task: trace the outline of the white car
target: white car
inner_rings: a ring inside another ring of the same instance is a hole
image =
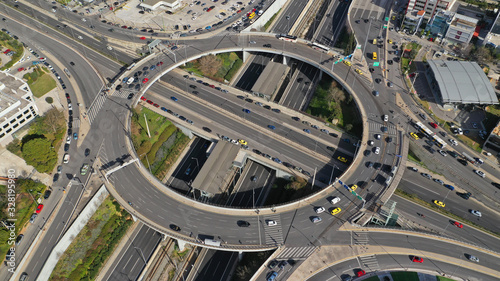
[[[478,262],[479,262],[479,259],[476,257],[472,255],[470,255],[468,259],[471,261]]]
[[[380,152],[380,147],[376,147],[374,153],[378,155]]]
[[[383,119],[385,123],[386,122],[389,120],[388,115],[383,115]]]
[[[474,170],[475,173],[479,176],[483,178],[485,178],[485,176],[484,172],[483,172],[479,170]]]
[[[69,163],[70,155],[67,153],[66,153],[63,158],[63,163],[65,164]]]
[[[78,39],[83,40],[83,37],[82,36],[78,36]]]
[[[336,203],[340,202],[341,199],[338,197],[334,197],[329,201],[333,204],[337,204]]]
[[[72,110],[72,104],[70,103],[68,103],[68,110]]]
[[[86,19],[84,18],[81,19],[83,20],[81,21],[86,22]]]
[[[482,159],[478,158],[476,158],[476,160],[479,164],[483,165],[481,164],[484,164],[484,161]]]
[[[109,50],[113,50],[114,49],[110,46],[107,46],[108,51]]]
[[[441,155],[445,157],[446,155],[447,157],[447,153],[446,152],[442,150],[438,150],[438,151]]]
[[[273,226],[277,225],[277,222],[273,220],[266,220],[266,224],[269,226]]]
[[[474,210],[470,210],[470,213],[478,217],[482,217],[482,215],[480,211]]]
[[[71,136],[68,136],[66,140],[66,143],[69,144],[71,143]]]
[[[319,214],[324,212],[325,210],[325,208],[323,207],[316,207],[315,210],[315,212]]]
[[[381,139],[381,135],[379,134],[375,134],[375,138],[379,140]]]
[[[453,146],[457,146],[458,145],[457,141],[453,139],[449,139],[449,141]]]
[[[313,223],[317,223],[322,221],[323,220],[319,217],[315,217],[317,216],[313,217],[311,218],[313,219],[311,219]]]
[[[129,85],[133,83],[135,79],[133,78],[135,77],[130,77],[129,79],[128,77],[127,84]]]

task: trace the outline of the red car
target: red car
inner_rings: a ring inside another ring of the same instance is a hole
[[[12,50],[8,49],[5,51],[4,50],[4,54],[6,54],[10,52]]]
[[[141,40],[146,40],[146,37],[140,37]]]
[[[412,259],[413,262],[419,263],[423,263],[423,259],[417,256],[413,256]]]
[[[209,85],[209,87],[214,88],[216,87],[213,85]]]
[[[431,127],[436,128],[439,126],[435,123],[432,122],[430,123]]]
[[[366,275],[366,272],[363,270],[359,270],[358,272],[357,270],[356,276],[359,277]]]
[[[23,67],[19,68],[18,67],[18,72],[25,70],[25,68]]]
[[[148,105],[149,104],[153,104],[154,103],[150,100],[147,100]]]
[[[160,106],[158,104],[154,103],[153,106],[158,108]]]
[[[142,81],[142,83],[146,83],[150,80],[148,78],[144,78]]]
[[[163,64],[163,62],[161,61],[157,63],[156,66],[164,65]]]
[[[241,10],[238,10],[237,13],[241,13]]]
[[[140,99],[144,101],[146,101],[146,98],[143,96],[142,95]]]
[[[36,213],[39,214],[42,210],[44,206],[45,205],[41,204],[37,206]]]
[[[129,28],[125,25],[123,26],[120,27],[124,29],[125,29]]]
[[[454,225],[459,228],[463,228],[463,224],[460,223],[456,221],[455,220]]]

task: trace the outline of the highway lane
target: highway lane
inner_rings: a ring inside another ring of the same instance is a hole
[[[343,136],[340,132],[329,129],[331,131],[339,134],[340,138],[334,138],[328,134],[316,132],[318,130],[292,119],[295,115],[292,116],[284,112],[278,114],[256,104],[259,100],[264,105],[270,105],[274,108],[273,103],[268,103],[248,94],[244,97],[250,99],[242,99],[243,96],[235,96],[231,94],[226,94],[216,89],[195,82],[189,79],[181,77],[181,73],[169,73],[163,76],[161,80],[175,86],[179,89],[185,90],[186,95],[190,97],[196,92],[195,96],[225,110],[263,127],[267,130],[269,125],[275,125],[278,131],[282,125],[285,129],[295,128],[297,129],[292,138],[292,132],[287,137],[302,144],[311,149],[316,146],[316,143],[304,143],[298,137],[304,135],[308,136],[302,129],[310,129],[316,140],[320,140],[324,144],[334,147],[340,147],[337,151],[352,157],[355,149],[351,146],[344,147],[339,144],[341,138],[351,137]],[[216,86],[223,86],[222,84],[206,79],[200,79]],[[330,151],[324,149],[321,151],[317,148],[318,152],[328,156],[332,155]],[[242,109],[248,109],[252,113],[245,113]],[[311,125],[321,125],[319,121]],[[258,120],[264,118],[264,121]],[[352,142],[357,141],[353,139]],[[199,79],[199,77],[193,77]]]
[[[238,88],[249,92],[268,63],[276,56],[272,54],[260,53],[256,53],[252,56],[250,61],[245,62],[247,69],[245,69],[244,73],[240,76],[238,81],[234,85]]]
[[[254,208],[254,206],[263,206],[267,196],[270,180],[274,179],[274,171],[270,168],[253,161],[248,163],[243,175],[244,178],[239,180],[239,183],[227,200],[225,205],[239,207]],[[251,180],[255,178],[255,180]]]
[[[346,23],[347,14],[351,1],[346,2],[344,1],[337,1],[333,0],[334,4],[331,6],[332,8],[326,12],[326,16],[324,17],[322,22],[319,27],[319,32],[314,40],[316,42],[326,46],[334,47],[339,35]]]
[[[473,198],[466,200],[456,194],[457,193],[462,191],[452,191],[433,181],[427,179],[420,175],[420,173],[416,173],[407,169],[404,176],[404,179],[398,187],[404,191],[409,193],[418,195],[418,197],[432,204],[432,200],[438,200],[444,202],[446,205],[445,209],[459,216],[469,220],[492,231],[500,233],[500,228],[496,222],[500,219],[500,215],[496,211],[484,206],[482,202],[479,202]],[[482,217],[478,218],[468,211],[472,209],[481,211]]]
[[[281,13],[279,18],[277,19],[270,32],[275,33],[283,33],[288,34],[290,30],[295,23],[309,1],[292,0],[285,9]]]
[[[305,280],[315,281],[318,280],[339,281],[343,277],[348,275],[353,276],[361,269],[365,270],[368,274],[378,271],[381,277],[383,269],[390,269],[396,271],[425,272],[423,273],[432,272],[444,273],[448,276],[451,275],[455,278],[462,278],[470,280],[497,280],[499,279],[476,270],[476,264],[466,259],[464,255],[454,256],[456,258],[460,258],[459,262],[423,257],[424,263],[415,263],[410,260],[410,255],[398,254],[389,254],[381,253],[371,257],[356,257],[324,268],[319,272],[315,272]],[[335,261],[325,261],[330,264]],[[257,279],[261,281],[266,279]],[[283,280],[278,278],[277,280]]]
[[[283,126],[279,126],[279,122],[271,122],[265,117],[260,117],[257,113],[249,114],[243,120],[239,118],[229,117],[221,111],[203,104],[198,103],[173,93],[167,88],[159,84],[155,84],[151,88],[154,93],[160,93],[163,97],[164,102],[154,101],[169,109],[175,106],[181,106],[193,112],[201,113],[205,116],[210,116],[211,120],[218,125],[219,129],[213,131],[218,134],[227,136],[233,139],[244,139],[248,142],[251,149],[256,148],[263,152],[304,169],[308,168],[308,172],[313,174],[314,167],[318,167],[318,172],[321,172],[324,166],[332,163],[342,169],[346,167],[344,163],[338,161],[336,155],[332,158],[330,150],[326,149],[326,145],[317,144],[317,152],[331,160],[325,162],[323,158],[319,159],[315,156],[311,156],[299,148],[303,146],[311,148],[315,146],[315,142],[310,140],[306,134],[298,134],[293,130]],[[234,106],[230,106],[231,113],[240,115],[244,114],[242,109],[234,110]],[[192,120],[199,119],[192,115],[188,114],[183,116]],[[174,102],[169,98],[173,95],[177,96],[179,101]],[[174,120],[180,120],[169,114],[165,113],[165,116]],[[295,141],[299,146],[288,144],[289,139]],[[266,125],[272,125],[277,126],[275,130],[268,129]],[[258,127],[253,126],[247,122],[255,123]],[[232,97],[235,102],[240,100],[235,97]],[[269,137],[275,134],[279,135],[279,137]],[[227,131],[220,130],[227,127]],[[331,168],[328,172],[328,176],[330,176]],[[147,93],[146,98],[151,98]],[[232,96],[228,96],[228,102]],[[282,115],[275,113],[271,113],[277,115]]]
[[[113,281],[130,280],[137,280],[149,260],[162,239],[162,235],[149,227],[144,225],[142,225],[136,236],[132,239],[128,237],[129,240],[126,246],[126,248],[115,267],[104,276],[103,280]]]
[[[317,84],[315,83],[319,79],[320,71],[316,68],[310,65],[299,62],[299,66],[294,73],[291,78],[286,90],[286,95],[280,99],[279,103],[287,107],[294,109],[298,111],[305,111],[308,104],[309,96],[314,94],[314,91]]]

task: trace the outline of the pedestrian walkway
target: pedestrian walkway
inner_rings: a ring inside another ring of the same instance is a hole
[[[382,123],[369,120],[368,123],[370,132],[378,133],[382,133],[382,127],[387,127],[387,133],[390,135],[396,136],[397,134],[397,127],[394,125],[386,125]]]
[[[360,262],[363,268],[367,268],[369,270],[364,270],[366,271],[373,272],[381,270],[375,255],[369,255],[367,256],[363,256],[359,257]]]
[[[265,241],[267,245],[280,245],[284,243],[283,233],[282,228],[282,226],[279,214],[270,214],[272,215],[268,215],[264,216],[264,221],[266,222],[264,226],[265,234]],[[276,221],[277,225],[270,226],[266,223],[271,220]]]
[[[310,246],[307,246],[303,247],[288,247],[284,248],[284,250],[276,256],[276,259],[281,259],[286,260],[290,259],[297,260],[303,260],[307,258],[313,254],[318,248],[319,247]]]
[[[88,117],[89,122],[91,125],[93,121],[98,114],[100,110],[104,104],[107,99],[107,98],[106,94],[102,93],[101,93],[97,95],[92,103],[88,109],[86,113]]]

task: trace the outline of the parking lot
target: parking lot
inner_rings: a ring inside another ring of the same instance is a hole
[[[140,0],[132,0],[115,12],[108,12],[102,15],[102,19],[122,26],[131,27],[138,30],[150,30],[170,32],[181,34],[185,34],[199,32],[206,30],[211,30],[220,26],[229,20],[231,23],[228,28],[240,30],[247,26],[260,15],[271,1],[261,0],[259,3],[254,0],[239,1],[237,0],[196,0],[184,2],[182,7],[172,11],[159,8],[153,11],[146,11],[139,6]]]

